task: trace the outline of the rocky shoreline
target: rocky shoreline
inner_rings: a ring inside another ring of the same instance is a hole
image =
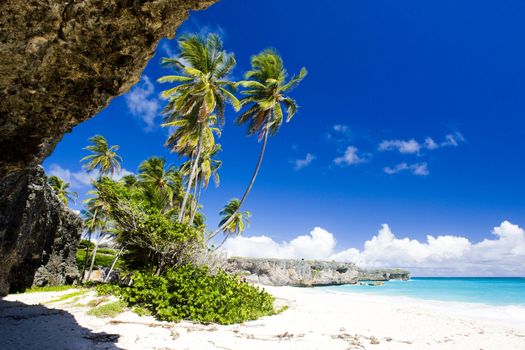
[[[361,281],[367,280],[376,281],[385,281],[393,279],[406,280],[410,278],[410,272],[405,270],[396,269],[367,270],[358,268],[355,264],[342,262],[330,261],[307,260],[246,258],[234,257],[226,260],[224,268],[227,272],[238,274],[242,276],[249,282],[273,286],[288,286],[305,287],[350,284],[355,284]]]

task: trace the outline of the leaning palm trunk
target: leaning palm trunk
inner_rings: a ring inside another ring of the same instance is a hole
[[[222,241],[214,250],[217,250],[221,248],[230,236],[227,232],[226,235]]]
[[[201,125],[199,131],[199,136],[197,148],[197,153],[193,162],[191,172],[188,181],[187,187],[181,207],[179,214],[178,221],[182,223],[184,216],[186,207],[190,192],[192,188],[193,181],[196,176],[199,161],[202,150],[203,129]]]
[[[125,248],[125,245],[123,245],[115,257],[113,261],[109,271],[105,277],[104,280],[104,282],[106,282],[108,281],[111,274],[120,256],[123,252]]]
[[[89,281],[91,274],[93,270],[96,257],[97,250],[102,237],[98,237],[100,238],[96,241],[95,246],[92,253],[92,257],[90,267],[88,274],[86,278],[86,281]]]
[[[209,236],[208,241],[214,237],[220,232],[224,230],[231,222],[234,219],[235,215],[241,208],[252,188],[259,171],[263,159],[266,146],[268,138],[268,128],[265,128],[263,138],[263,142],[261,150],[257,164],[255,169],[252,175],[251,181],[239,203],[239,206],[235,212],[231,215],[229,219],[225,222],[216,230]],[[226,235],[226,240],[228,237]]]

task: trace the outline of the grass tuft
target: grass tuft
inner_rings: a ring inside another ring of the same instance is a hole
[[[94,308],[88,311],[88,314],[94,316],[102,318],[105,317],[114,317],[121,313],[125,310],[125,305],[123,302],[119,301],[115,301],[110,303],[104,304]]]
[[[81,290],[70,293],[66,294],[65,294],[55,299],[50,301],[49,303],[54,303],[63,301],[76,297],[80,296],[86,293],[88,291]]]
[[[78,286],[70,285],[58,285],[56,286],[52,286],[34,287],[26,289],[24,292],[18,294],[25,293],[48,292],[56,292],[63,291],[71,289],[78,288]]]

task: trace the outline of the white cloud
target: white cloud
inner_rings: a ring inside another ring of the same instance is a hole
[[[125,95],[125,100],[129,110],[132,115],[141,119],[146,125],[146,130],[151,130],[155,125],[156,118],[159,116],[160,104],[159,100],[155,96],[155,89],[153,84],[148,76],[144,75],[142,81],[133,88],[129,93]]]
[[[336,252],[336,239],[331,233],[317,226],[308,236],[300,236],[288,242],[277,243],[267,236],[244,237],[240,236],[227,241],[224,248],[230,256],[321,259],[353,262],[363,268],[406,268],[416,275],[481,276],[523,276],[525,269],[525,232],[522,228],[507,221],[492,229],[496,239],[488,239],[475,243],[465,237],[449,235],[436,236],[428,235],[424,242],[408,238],[397,238],[388,225],[384,224],[377,234],[365,242],[361,250],[352,248]]]
[[[432,138],[428,137],[425,140],[424,146],[426,149],[433,150],[439,148],[439,146]]]
[[[332,234],[321,228],[317,227],[307,235],[298,236],[289,242],[278,243],[269,237],[265,236],[244,237],[240,236],[230,239],[225,243],[224,248],[230,256],[266,257],[281,258],[290,258],[323,259],[331,255],[335,247],[336,242]]]
[[[174,58],[175,56],[175,54],[171,48],[169,44],[169,43],[166,42],[162,44],[162,48],[166,54],[166,57],[170,58]]]
[[[416,140],[412,139],[408,140],[385,140],[381,142],[379,146],[379,150],[382,151],[396,150],[402,153],[406,154],[419,153],[421,146]]]
[[[337,124],[333,126],[333,130],[337,132],[346,133],[349,129],[349,127],[347,125]]]
[[[310,165],[312,161],[316,159],[316,156],[310,153],[307,153],[304,159],[298,159],[294,161],[294,168],[295,170],[299,170]]]
[[[438,144],[433,138],[429,137],[426,138],[422,144],[414,139],[406,140],[383,140],[379,145],[378,149],[381,151],[390,151],[394,150],[404,154],[419,154],[422,149],[433,150],[437,149],[441,147],[457,147],[460,143],[465,142],[465,139],[461,133],[457,132],[445,135],[444,141]]]
[[[441,147],[445,147],[449,146],[456,147],[462,142],[465,142],[465,139],[461,133],[457,132],[453,134],[449,134],[445,136],[445,140],[440,144]]]
[[[99,175],[98,170],[94,170],[89,173],[83,169],[79,171],[75,172],[70,171],[69,169],[63,168],[59,165],[55,163],[52,163],[47,171],[47,176],[57,176],[63,180],[70,183],[72,189],[82,189],[87,187],[91,185],[91,182],[97,179]],[[134,174],[123,167],[121,171],[110,176],[113,180],[118,180],[127,175]]]
[[[426,163],[420,163],[410,164],[410,165],[405,162],[401,163],[400,163],[393,167],[388,167],[383,168],[384,172],[390,175],[396,174],[405,171],[410,171],[412,174],[420,176],[425,176],[430,174],[430,171],[428,169],[428,164]]]
[[[358,150],[356,147],[352,146],[348,146],[345,151],[345,153],[341,156],[334,159],[334,162],[338,165],[350,165],[362,163],[367,161],[367,159],[363,157],[358,155]]]

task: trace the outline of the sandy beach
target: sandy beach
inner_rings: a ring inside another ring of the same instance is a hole
[[[496,307],[473,304],[419,301],[414,299],[332,292],[325,289],[313,289],[286,287],[266,287],[276,297],[278,304],[290,306],[283,313],[238,325],[227,326],[194,324],[189,322],[171,323],[159,322],[148,316],[139,316],[129,310],[112,319],[95,317],[87,314],[89,308],[86,304],[97,297],[94,292],[90,291],[77,298],[68,299],[62,302],[50,302],[75,290],[9,295],[0,302],[0,336],[2,349],[221,349],[482,349],[523,349],[525,342],[525,316],[511,307]]]

